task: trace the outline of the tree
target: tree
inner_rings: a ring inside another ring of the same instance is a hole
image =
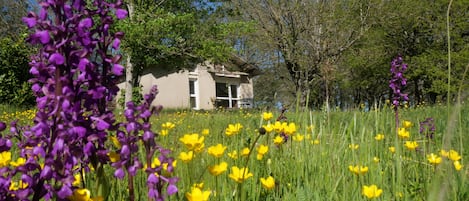
[[[238,24],[229,23],[223,22],[211,17],[216,13],[214,4],[201,0],[162,0],[158,1],[134,0],[128,0],[127,5],[129,13],[129,18],[119,24],[119,28],[125,31],[126,35],[122,45],[127,57],[126,78],[126,102],[131,100],[131,90],[137,79],[131,78],[134,75],[138,76],[144,68],[159,66],[166,66],[175,70],[188,68],[204,60],[210,60],[213,62],[224,62],[231,58],[233,52],[233,48],[225,39],[236,30]]]
[[[27,10],[29,5],[27,0],[17,0],[13,1],[9,0],[0,0],[0,38],[6,37],[8,36],[12,37],[16,39],[22,38],[21,35],[24,34],[26,29],[22,21],[22,17],[26,16]]]
[[[408,79],[408,85],[404,90],[408,93],[412,104],[419,104],[423,102],[435,103],[439,99],[445,99],[448,87],[447,82],[447,56],[446,11],[448,2],[444,1],[398,1],[391,1],[383,5],[382,14],[375,17],[379,23],[369,29],[366,36],[353,47],[347,54],[347,59],[343,61],[341,65],[350,67],[343,69],[352,74],[350,90],[358,92],[353,95],[355,100],[372,102],[381,101],[390,95],[389,89],[386,82],[389,78],[389,64],[392,58],[398,54],[404,55],[404,60],[409,64],[409,68],[405,75]],[[463,83],[465,66],[469,63],[469,45],[469,36],[468,32],[469,26],[467,9],[469,1],[460,1],[453,4],[451,11],[451,17],[452,63],[453,67],[452,74],[453,83],[451,89],[452,94],[456,93],[459,86],[467,87],[467,84]],[[369,88],[365,86],[380,86]]]
[[[0,39],[0,102],[20,106],[30,106],[34,104],[34,97],[31,90],[31,85],[27,82],[31,77],[29,73],[29,57],[31,53],[31,47],[28,47],[23,40],[16,40],[7,35],[6,37]]]
[[[371,24],[369,21],[369,17],[378,5],[373,1],[308,1],[304,0],[286,1],[260,0],[232,0],[232,5],[244,19],[257,22],[258,35],[256,37],[257,41],[268,46],[271,52],[279,52],[281,64],[287,69],[291,81],[295,86],[295,92],[300,94],[301,105],[305,106],[307,97],[313,95],[313,104],[318,107],[329,101],[331,90],[334,86],[337,71],[336,65],[342,54],[364,35]]]

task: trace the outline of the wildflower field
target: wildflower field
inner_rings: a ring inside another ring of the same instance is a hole
[[[467,153],[465,136],[468,131],[468,105],[461,106],[461,89],[453,106],[448,98],[447,106],[408,107],[409,97],[404,91],[407,81],[404,75],[408,67],[401,55],[397,55],[391,62],[389,86],[392,92],[387,104],[366,111],[359,110],[337,111],[304,109],[307,105],[285,108],[280,111],[263,109],[244,110],[184,111],[166,111],[154,102],[159,90],[154,85],[139,103],[128,101],[123,109],[115,109],[115,101],[119,88],[117,84],[124,71],[120,46],[125,33],[114,29],[115,21],[127,19],[129,13],[123,1],[81,0],[71,1],[41,0],[38,13],[31,12],[22,19],[30,31],[26,41],[37,48],[37,54],[31,55],[29,83],[37,104],[30,111],[0,106],[0,200],[115,201],[137,201],[187,200],[191,201],[220,200],[252,201],[267,200],[469,200]],[[451,76],[448,72],[448,87]]]
[[[167,200],[365,200],[369,199],[382,200],[469,200],[468,180],[469,172],[465,161],[467,141],[464,137],[468,130],[469,119],[463,114],[467,114],[469,108],[465,107],[451,112],[448,122],[447,108],[436,106],[401,110],[402,120],[397,132],[394,125],[394,113],[389,107],[368,112],[359,111],[335,112],[328,113],[317,111],[296,112],[287,110],[283,115],[278,111],[238,110],[162,112],[150,120],[157,134],[157,142],[171,150],[170,157],[176,159],[172,162],[173,172],[165,171],[169,164],[161,163],[156,156],[152,160],[151,166],[163,168],[162,174],[169,178],[177,178],[177,192]],[[114,178],[109,178],[107,200],[129,200],[127,176],[121,180]],[[147,200],[147,178],[142,167],[138,172],[134,180],[135,200]],[[96,174],[92,170],[81,177],[92,197],[97,194]],[[10,158],[2,154],[2,165],[14,166],[21,162],[16,153],[12,152]],[[0,118],[29,118],[23,115],[32,111],[4,113]],[[107,145],[110,150],[120,150],[120,143],[110,134],[110,139]],[[109,167],[104,170],[112,175],[114,170]],[[111,163],[119,154],[115,153],[110,157]],[[10,188],[22,188],[17,185],[12,183]],[[278,121],[277,116],[285,116]],[[75,183],[80,186],[81,181]]]

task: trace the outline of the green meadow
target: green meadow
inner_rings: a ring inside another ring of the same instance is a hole
[[[468,131],[469,119],[467,115],[469,108],[465,106],[448,108],[442,106],[422,107],[399,110],[400,114],[400,123],[396,131],[394,112],[391,108],[373,109],[367,112],[358,110],[352,111],[333,111],[329,112],[286,110],[284,119],[276,123],[280,111],[242,110],[193,111],[164,111],[152,119],[153,129],[159,133],[158,143],[172,150],[171,155],[176,159],[174,172],[167,176],[175,176],[179,178],[177,185],[180,191],[175,195],[171,196],[167,200],[354,200],[469,200],[469,173],[466,161],[468,141],[464,139]],[[109,167],[109,192],[106,200],[128,200],[128,179],[118,180],[112,177],[113,170]],[[146,177],[144,171],[139,171],[134,181],[136,200],[147,200]],[[11,111],[2,112],[1,120],[10,120],[20,118],[31,121],[33,111]],[[95,175],[92,171],[84,175],[85,184],[92,194],[96,190]],[[423,132],[420,123],[433,118],[433,125],[423,124]],[[110,141],[108,146],[117,150],[119,145]],[[152,166],[166,166],[153,159]]]

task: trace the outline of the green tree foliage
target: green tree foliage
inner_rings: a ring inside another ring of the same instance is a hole
[[[123,30],[126,34],[125,39],[122,44],[125,51],[131,55],[131,60],[135,67],[135,74],[139,74],[143,68],[154,66],[170,66],[177,69],[187,68],[204,60],[211,60],[215,62],[222,62],[228,60],[233,50],[232,45],[226,40],[229,35],[238,30],[242,24],[236,23],[227,23],[212,17],[216,12],[214,6],[204,1],[192,0],[136,1],[133,2],[133,16],[119,23],[119,29]]]
[[[27,82],[30,78],[29,69],[30,69],[29,64],[30,47],[25,44],[23,40],[14,40],[8,37],[0,38],[0,103],[4,103],[22,106],[28,106],[33,105],[35,100],[31,90],[31,85]]]
[[[406,62],[410,65],[406,75],[408,79],[408,84],[405,90],[410,96],[412,104],[419,104],[425,102],[434,103],[438,100],[447,99],[447,51],[446,14],[448,1],[406,1],[398,0],[388,2],[384,4],[380,15],[375,16],[379,23],[371,28],[363,39],[359,42],[347,53],[347,57],[341,64],[351,75],[350,84],[347,89],[357,102],[383,102],[389,92],[387,85],[389,73],[389,64],[392,58],[398,54],[403,55]],[[450,24],[452,64],[452,79],[456,81],[451,85],[452,100],[460,86],[467,90],[467,82],[464,73],[466,67],[469,63],[469,27],[468,14],[469,1],[455,1],[451,9]]]
[[[340,76],[337,67],[337,62],[341,57],[345,50],[349,49],[355,42],[363,36],[370,25],[369,20],[370,13],[375,9],[375,1],[313,1],[301,0],[297,1],[247,0],[237,0],[232,2],[233,7],[238,13],[242,19],[256,21],[257,34],[252,37],[261,46],[266,47],[268,57],[277,54],[281,58],[276,61],[288,71],[288,76],[295,87],[291,91],[295,94],[299,94],[301,105],[305,106],[308,97],[312,104],[319,107],[328,102],[330,98],[335,96],[333,93],[336,81]]]
[[[17,39],[21,38],[22,33],[26,30],[22,22],[22,17],[26,16],[28,5],[28,0],[0,0],[0,38],[7,37],[7,36],[16,38]]]

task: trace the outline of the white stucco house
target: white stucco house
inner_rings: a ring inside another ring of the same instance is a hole
[[[171,71],[164,68],[151,68],[143,72],[139,80],[140,85],[143,87],[143,94],[147,94],[153,85],[157,85],[159,92],[152,104],[161,105],[165,108],[190,108],[198,110],[201,109],[212,109],[220,107],[227,108],[248,108],[253,107],[253,99],[254,95],[252,77],[259,74],[260,72],[257,66],[247,63],[235,56],[228,64],[221,64],[217,65],[207,62],[198,64],[194,67],[188,69],[176,71]],[[118,84],[120,89],[125,89],[125,82]]]

